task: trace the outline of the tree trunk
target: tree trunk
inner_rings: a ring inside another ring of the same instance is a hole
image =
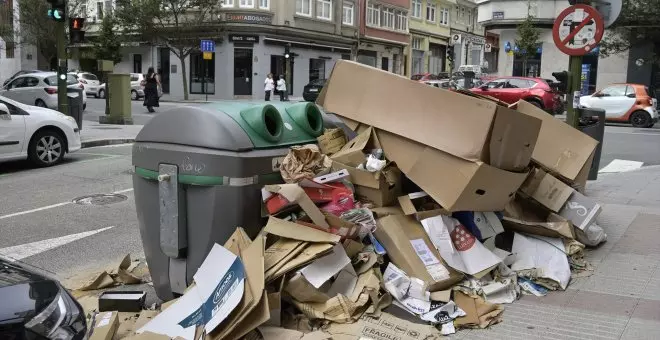
[[[523,68],[522,75],[523,77],[527,77],[528,76],[527,73],[527,58],[523,58]]]
[[[182,50],[181,53],[177,55],[179,59],[181,64],[181,70],[183,85],[184,96],[184,100],[188,100],[189,98],[188,88],[187,75],[185,60],[186,56],[182,53],[184,52]]]

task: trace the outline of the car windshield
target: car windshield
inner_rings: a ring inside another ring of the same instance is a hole
[[[98,80],[97,76],[93,74],[85,73],[86,74],[82,74],[82,78],[88,80]]]
[[[53,86],[57,86],[57,77],[56,75],[48,77],[44,79],[44,81],[47,85]],[[78,83],[77,79],[72,75],[67,75],[67,85],[73,85]]]
[[[325,79],[317,79],[310,82],[310,85],[320,86],[324,86],[326,81]]]

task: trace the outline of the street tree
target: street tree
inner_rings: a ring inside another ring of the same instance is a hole
[[[56,65],[57,47],[57,38],[55,34],[54,35],[56,22],[47,18],[47,12],[50,7],[49,2],[42,0],[6,0],[0,2],[0,38],[14,46],[27,45],[36,46],[39,54],[49,62],[49,67]],[[84,0],[69,0],[67,10],[70,16],[76,16],[82,7],[80,6]],[[16,11],[13,7],[13,2],[18,1],[18,7]],[[19,25],[14,25],[14,21],[9,18],[17,18],[16,23]]]
[[[186,58],[194,51],[199,49],[200,39],[207,38],[211,39],[217,35],[219,30],[218,21],[222,1],[218,0],[117,0],[115,13],[125,36],[130,36],[135,39],[166,46],[180,61],[184,95],[186,101],[189,97],[186,63]]]
[[[121,43],[119,35],[116,33],[117,25],[116,19],[111,15],[106,15],[103,19],[101,23],[99,34],[94,43],[93,51],[96,59],[103,60],[111,60],[116,65],[122,61]]]
[[[621,14],[615,22],[608,30],[600,44],[599,53],[604,56],[608,56],[629,51],[632,47],[651,46],[645,59],[654,61],[660,64],[660,25],[658,21],[660,17],[660,0],[627,0],[623,2]]]
[[[515,40],[515,45],[518,49],[516,53],[522,60],[523,66],[523,76],[527,76],[527,64],[529,59],[536,54],[537,49],[540,45],[540,31],[534,22],[534,17],[529,12],[529,6],[528,8],[528,16],[517,28],[517,37]]]

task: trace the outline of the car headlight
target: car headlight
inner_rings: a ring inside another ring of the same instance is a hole
[[[65,115],[66,119],[75,124],[77,124],[76,120],[73,117]]]
[[[75,340],[82,339],[86,332],[86,323],[84,313],[69,294],[63,287],[59,286],[60,290],[53,301],[41,312],[25,324],[26,328],[51,340]]]

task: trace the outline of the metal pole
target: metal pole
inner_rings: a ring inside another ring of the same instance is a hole
[[[65,22],[60,21],[56,23],[56,33],[58,68],[57,82],[58,94],[58,108],[61,113],[68,114],[67,87],[67,64],[66,39]]]
[[[202,68],[203,74],[202,72],[203,77],[202,82],[202,88],[203,92],[205,95],[206,101],[208,101],[208,94],[206,88],[206,73],[207,69],[206,64],[206,59],[202,58]]]
[[[578,127],[579,123],[579,118],[578,110],[574,108],[573,104],[574,100],[574,94],[576,91],[580,91],[581,77],[582,60],[582,56],[569,56],[569,77],[567,87],[567,118],[566,123],[576,128]]]

